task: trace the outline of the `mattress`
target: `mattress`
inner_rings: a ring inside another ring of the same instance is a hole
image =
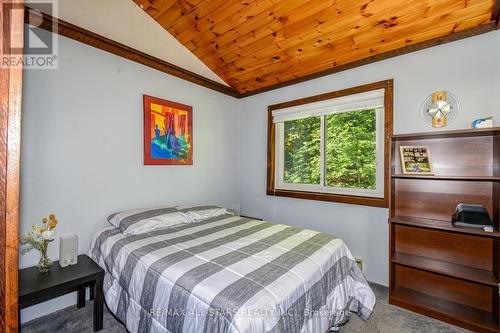
[[[108,307],[126,326],[132,332],[325,332],[346,322],[353,311],[364,320],[368,319],[375,304],[375,297],[344,242],[336,237],[307,229],[225,214],[201,222],[181,224],[135,235],[126,236],[114,227],[104,228],[93,237],[89,255],[105,270],[104,295]]]

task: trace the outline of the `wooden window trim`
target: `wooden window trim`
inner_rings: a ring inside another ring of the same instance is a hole
[[[304,199],[353,204],[371,206],[388,208],[389,204],[389,180],[390,174],[389,170],[390,164],[390,139],[393,132],[393,79],[373,83],[332,92],[277,104],[268,106],[267,161],[267,182],[266,191],[267,195]],[[346,96],[379,89],[384,89],[384,186],[384,198],[378,198],[336,194],[314,192],[290,190],[275,189],[275,127],[272,117],[272,112],[275,110]]]

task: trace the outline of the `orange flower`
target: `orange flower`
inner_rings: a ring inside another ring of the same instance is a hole
[[[49,223],[50,224],[48,224],[50,228],[55,228],[57,224],[58,223],[56,219],[52,219]]]
[[[57,217],[53,214],[50,214],[49,216],[49,220],[53,220]]]
[[[47,218],[43,218],[42,221],[44,224],[48,222],[48,219]]]

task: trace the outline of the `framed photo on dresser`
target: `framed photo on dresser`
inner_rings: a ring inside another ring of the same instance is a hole
[[[431,156],[428,146],[400,146],[400,150],[402,170],[403,174],[433,175],[433,172]]]

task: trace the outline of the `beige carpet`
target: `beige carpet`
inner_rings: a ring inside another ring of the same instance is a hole
[[[391,305],[387,304],[387,288],[372,283],[371,285],[377,297],[377,304],[369,320],[365,322],[353,314],[350,320],[346,325],[342,326],[340,332],[401,333],[423,332],[430,333],[462,333],[467,331],[427,317],[419,315]],[[92,302],[87,302],[86,308],[78,309],[74,306],[34,320],[22,326],[22,333],[44,333],[48,332],[81,333],[89,333],[93,332],[92,325]],[[113,333],[127,332],[123,325],[116,320],[108,311],[105,306],[104,321],[104,329],[100,332]]]

